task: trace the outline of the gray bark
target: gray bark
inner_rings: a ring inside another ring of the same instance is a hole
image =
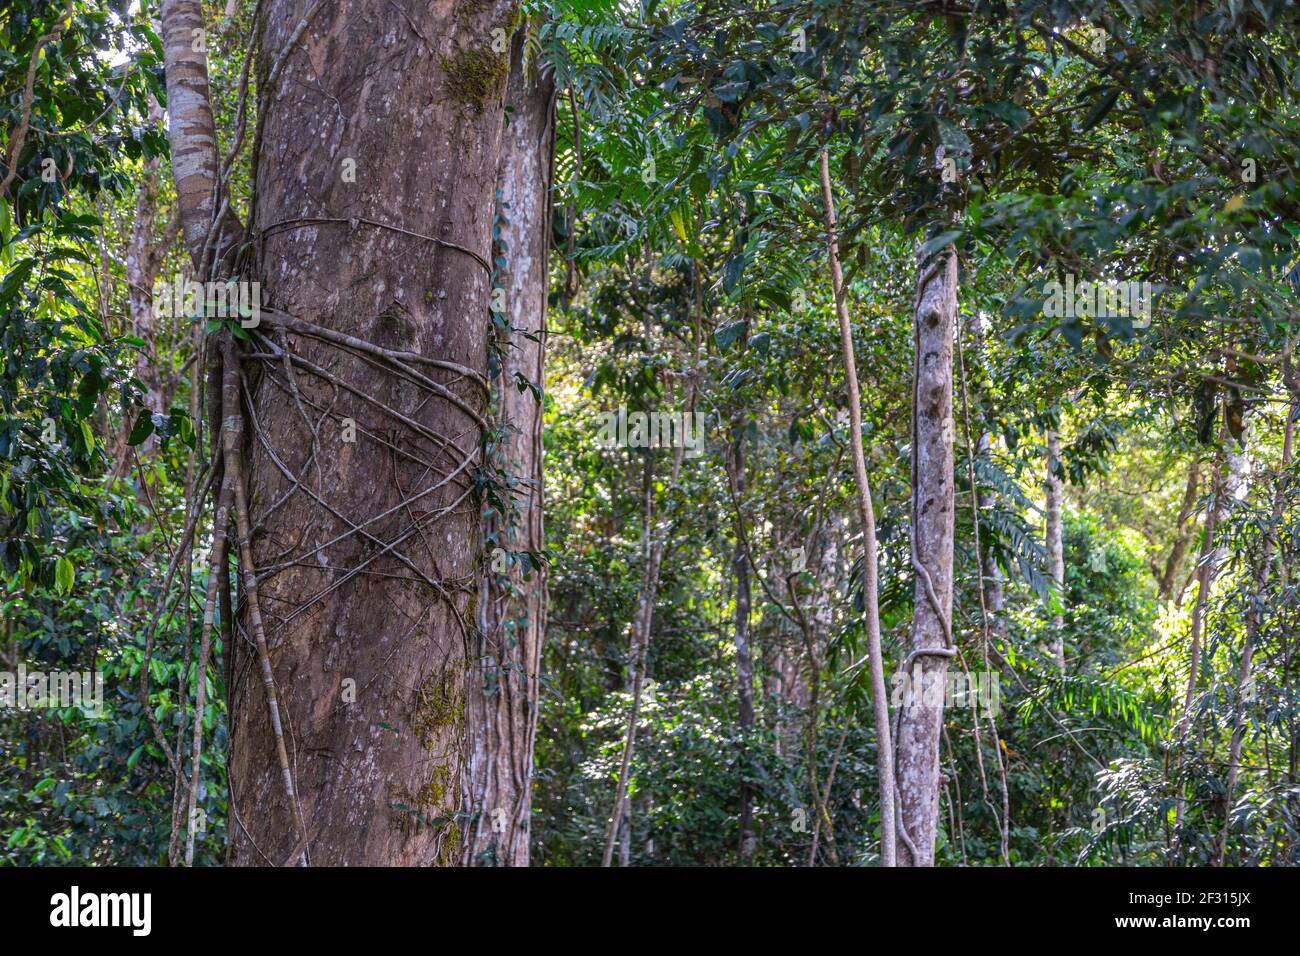
[[[509,587],[502,587],[490,563],[480,585],[481,626],[474,638],[473,665],[468,691],[471,736],[467,780],[467,811],[470,824],[465,863],[528,866],[532,768],[539,693],[540,658],[545,624],[545,568],[534,565],[525,581],[520,556],[524,551],[539,556],[543,550],[542,404],[532,390],[517,388],[517,375],[542,388],[548,280],[555,90],[549,74],[540,75],[537,63],[523,63],[524,30],[515,35],[506,98],[509,119],[502,136],[499,187],[503,207],[500,234],[506,262],[501,277],[511,332],[497,337],[506,357],[495,388],[497,420],[510,430],[503,439],[505,466],[518,481],[515,498],[518,512],[507,528],[497,519],[498,546],[515,556],[508,569]]]
[[[667,528],[666,519],[656,517],[652,457],[647,457],[645,463],[642,533],[643,576],[633,628],[631,706],[626,727],[613,808],[607,830],[602,860],[603,868],[611,865],[614,845],[621,825],[630,820],[630,808],[627,798],[631,761],[635,746],[637,723],[640,711],[662,559]],[[676,485],[682,464],[684,448],[679,444],[674,449],[669,491]],[[629,849],[631,836],[627,836]]]
[[[1199,487],[1199,460],[1194,458],[1189,465],[1187,481],[1176,524],[1176,535],[1163,571],[1158,578],[1158,597],[1162,600],[1168,599],[1172,594],[1176,578],[1181,567],[1184,556],[1193,531],[1193,526],[1188,523],[1193,513]]]
[[[481,559],[477,505],[472,486],[484,420],[490,250],[509,50],[492,51],[493,28],[513,32],[513,2],[408,4],[404,14],[385,0],[329,5],[302,0],[267,0],[260,29],[258,144],[255,153],[257,266],[265,312],[301,322],[255,342],[259,373],[249,405],[249,501],[273,678],[278,687],[311,863],[329,865],[445,865],[461,861],[466,753],[477,731],[466,685]],[[231,827],[231,863],[279,862],[298,854],[255,666],[243,641],[236,639],[231,696],[231,805],[243,825]],[[413,356],[403,368],[376,361],[366,345]]]
[[[1060,438],[1057,430],[1049,429],[1047,433],[1046,498],[1046,546],[1049,569],[1057,597],[1063,608],[1065,599],[1063,537],[1062,520],[1063,484],[1057,472],[1060,467]],[[1058,672],[1063,675],[1065,671],[1064,644],[1064,616],[1059,612],[1052,615],[1050,645],[1052,657]]]
[[[1196,573],[1198,584],[1196,602],[1192,610],[1189,640],[1189,669],[1183,703],[1183,711],[1178,730],[1181,739],[1177,762],[1177,790],[1175,800],[1175,832],[1180,831],[1183,823],[1185,799],[1184,784],[1181,778],[1186,752],[1193,740],[1193,701],[1199,682],[1202,635],[1208,610],[1209,596],[1217,570],[1214,541],[1222,507],[1221,500],[1225,482],[1216,459],[1212,474],[1209,499],[1204,520],[1204,533]]]
[[[161,0],[161,20],[166,69],[168,129],[173,177],[182,234],[198,279],[229,274],[242,230],[234,214],[223,204],[216,186],[219,173],[218,145],[210,101],[206,53],[196,49],[196,39],[207,30],[199,0]]]
[[[753,656],[751,646],[750,618],[752,607],[749,565],[744,542],[738,533],[733,556],[733,567],[736,585],[734,620],[737,690],[740,731],[747,742],[753,729],[755,720],[753,694]],[[752,794],[747,783],[742,782],[740,793],[740,863],[746,866],[752,859],[755,847],[752,812]],[[733,481],[738,501],[743,502],[746,486],[746,461],[744,441],[739,426],[733,439],[732,460]]]
[[[1233,697],[1233,726],[1229,747],[1225,792],[1225,818],[1214,863],[1223,865],[1231,829],[1233,805],[1238,779],[1240,755],[1245,733],[1247,688],[1252,679],[1253,658],[1262,628],[1274,553],[1285,512],[1286,496],[1285,476],[1292,463],[1295,425],[1292,404],[1286,406],[1282,453],[1275,480],[1276,484],[1269,525],[1264,534],[1262,550],[1254,577],[1254,599],[1246,614],[1246,632]],[[1285,367],[1289,379],[1290,361],[1288,356]]]
[[[987,617],[985,624],[988,638],[1000,637],[1004,632],[1006,626],[1002,616],[1004,604],[1004,594],[1002,572],[990,541],[986,539],[981,542],[980,569],[984,603],[983,610]],[[995,504],[994,496],[981,488],[977,493],[977,507],[981,515]],[[982,432],[978,440],[977,450],[980,455],[986,454],[991,446],[991,435],[987,432]]]
[[[951,635],[954,518],[952,384],[954,334],[957,308],[957,259],[951,248],[940,253],[919,279],[914,314],[913,493],[912,533],[916,574],[910,674],[913,693],[905,696],[899,713],[897,774],[901,815],[900,835],[908,850],[899,854],[899,865],[933,865],[938,816],[940,730],[948,659],[952,656]]]

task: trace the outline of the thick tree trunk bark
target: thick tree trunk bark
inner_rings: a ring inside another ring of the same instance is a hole
[[[1056,597],[1063,608],[1065,599],[1063,538],[1062,519],[1063,484],[1057,472],[1060,467],[1060,435],[1055,429],[1049,429],[1047,433],[1046,496],[1046,547],[1050,574],[1055,586]],[[1064,676],[1065,668],[1064,645],[1064,615],[1058,612],[1053,614],[1051,622],[1050,649],[1058,673]]]
[[[493,29],[513,34],[515,5],[507,0],[407,6],[405,14],[383,0],[324,5],[305,0],[267,0],[260,41],[255,230],[263,311],[282,324],[276,339],[255,338],[261,373],[249,411],[250,503],[261,604],[312,864],[444,865],[462,860],[466,743],[477,736],[466,686],[481,559],[474,485],[484,413],[491,240],[509,50],[493,50]],[[231,701],[231,863],[279,863],[298,854],[261,689],[244,643],[236,640]],[[376,346],[407,357],[402,365],[376,359]]]
[[[913,478],[912,542],[915,577],[912,650],[903,668],[911,675],[911,693],[905,696],[899,711],[897,774],[901,817],[900,836],[908,851],[899,853],[899,865],[934,865],[938,815],[940,738],[948,659],[953,656],[951,621],[953,582],[954,517],[952,385],[953,343],[957,309],[957,256],[949,248],[936,256],[919,278],[914,319],[914,378],[912,456]]]
[[[504,466],[519,482],[515,490],[517,513],[504,529],[498,515],[489,526],[503,557],[512,557],[504,576],[495,571],[491,562],[480,584],[481,627],[475,638],[468,698],[471,735],[466,784],[467,812],[471,824],[465,850],[465,864],[528,866],[532,768],[538,704],[540,659],[545,623],[545,571],[537,557],[543,550],[542,402],[531,389],[517,387],[519,377],[542,389],[548,282],[555,88],[549,73],[540,77],[537,63],[523,65],[524,31],[515,35],[506,98],[509,118],[502,136],[499,187],[502,206],[499,239],[506,265],[499,272],[510,330],[497,336],[505,358],[494,388],[498,422],[510,430],[501,437]]]

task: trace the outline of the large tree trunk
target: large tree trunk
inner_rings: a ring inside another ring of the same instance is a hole
[[[1062,523],[1063,484],[1058,472],[1061,467],[1059,431],[1050,428],[1047,433],[1046,496],[1046,547],[1050,574],[1055,586],[1055,596],[1063,609],[1065,599],[1063,534]],[[1063,676],[1065,671],[1064,642],[1064,616],[1059,610],[1052,615],[1050,642],[1051,654],[1058,672]]]
[[[274,340],[256,337],[254,354],[262,359],[247,432],[253,546],[273,677],[278,689],[310,863],[440,865],[462,860],[466,743],[478,735],[466,688],[481,557],[474,487],[484,420],[490,250],[509,50],[493,50],[494,28],[513,33],[515,5],[509,0],[406,5],[404,13],[385,0],[322,5],[306,0],[266,0],[261,23],[255,229],[264,314],[280,325]],[[236,640],[231,697],[231,863],[280,863],[299,854],[262,694],[245,642]]]
[[[542,403],[531,389],[517,387],[519,377],[542,388],[545,320],[547,306],[555,89],[550,74],[539,76],[538,63],[524,64],[524,30],[515,35],[506,98],[509,118],[502,137],[499,186],[502,208],[499,230],[500,251],[506,263],[500,272],[510,330],[497,335],[504,357],[493,391],[498,422],[510,430],[500,437],[503,465],[517,480],[515,514],[505,521],[496,515],[487,529],[496,536],[494,553],[508,562],[504,575],[490,564],[480,583],[480,633],[476,634],[468,696],[471,735],[466,789],[470,826],[465,863],[528,866],[532,765],[537,716],[540,658],[545,622],[545,570],[536,558],[543,550]]]
[[[952,655],[951,615],[953,584],[954,511],[952,388],[953,342],[957,308],[957,258],[952,249],[939,253],[919,278],[914,320],[913,473],[912,547],[915,576],[912,650],[903,668],[911,674],[911,694],[905,695],[899,714],[897,773],[901,819],[900,836],[908,851],[899,853],[899,865],[933,865],[938,814],[940,734],[948,660]]]

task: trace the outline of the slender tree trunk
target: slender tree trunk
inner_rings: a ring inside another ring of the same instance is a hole
[[[618,864],[620,868],[626,868],[630,866],[631,858],[631,835],[632,809],[630,802],[625,799],[624,811],[620,826]]]
[[[1189,670],[1184,698],[1182,717],[1179,724],[1180,743],[1177,762],[1175,809],[1175,833],[1181,830],[1184,815],[1185,797],[1182,773],[1187,749],[1191,746],[1192,708],[1195,691],[1199,682],[1201,639],[1210,592],[1216,569],[1214,540],[1221,506],[1222,483],[1216,461],[1204,522],[1204,536],[1196,571],[1198,586],[1196,602],[1192,610],[1189,641]]]
[[[213,521],[213,536],[211,548],[204,616],[201,625],[200,650],[196,671],[196,686],[191,768],[186,806],[186,835],[184,861],[186,866],[192,866],[197,832],[197,795],[202,776],[202,747],[209,659],[215,615],[220,604],[218,592],[228,585],[227,536],[231,508],[234,502],[234,481],[236,476],[226,473],[223,477]],[[180,751],[178,740],[178,760]]]
[[[480,733],[467,690],[482,547],[475,487],[485,410],[490,257],[509,49],[493,50],[493,29],[514,33],[514,2],[452,2],[398,9],[384,0],[335,5],[301,0],[266,0],[260,27],[259,114],[255,154],[257,278],[274,337],[254,329],[253,359],[243,370],[254,390],[248,405],[249,505],[260,598],[246,589],[246,611],[262,606],[270,657],[265,679],[277,686],[311,863],[326,865],[446,865],[462,860],[467,751]],[[232,829],[230,859],[238,865],[299,856],[273,747],[274,735],[242,641],[236,641],[232,691],[231,800],[244,826]]]
[[[173,214],[159,239],[154,237],[158,206],[160,158],[145,160],[135,205],[131,230],[125,257],[125,273],[132,334],[145,344],[136,354],[134,375],[145,385],[145,404],[152,413],[164,413],[169,400],[157,351],[157,330],[153,312],[153,288],[166,255],[179,230],[179,217]],[[121,439],[116,448],[114,474],[120,477],[129,470],[130,452],[126,439],[133,422],[126,421]],[[156,436],[150,434],[139,451],[148,454],[156,445]],[[161,109],[155,109],[155,117],[161,119]]]
[[[926,262],[922,259],[914,314],[914,374],[912,456],[913,481],[912,546],[915,576],[912,651],[903,667],[911,676],[911,690],[900,706],[897,770],[901,815],[900,834],[909,852],[900,855],[900,864],[933,866],[938,822],[940,737],[947,667],[954,652],[951,629],[953,578],[954,517],[952,388],[953,342],[957,309],[957,257],[950,247]]]
[[[1004,597],[1002,573],[988,534],[980,534],[977,559],[979,564],[984,636],[986,645],[995,637],[1004,634],[1005,624],[1002,618]],[[976,497],[976,520],[984,526],[983,514],[995,506],[996,496],[979,485],[977,476],[971,477]],[[973,348],[973,358],[978,361],[984,354],[983,331],[981,317],[974,315],[968,320]],[[979,433],[975,448],[977,459],[989,456],[992,446],[992,434],[983,428]],[[964,382],[967,374],[968,363],[960,369]],[[974,394],[976,385],[971,383],[965,386]],[[970,413],[967,406],[962,413],[969,419]],[[963,392],[963,403],[967,401]]]
[[[218,215],[220,193],[218,155],[208,89],[208,76],[203,34],[203,10],[198,0],[163,0],[160,10],[168,110],[167,128],[177,200],[167,234],[182,233],[195,276],[205,278],[230,265],[233,258],[214,257],[207,251],[214,246],[232,250],[244,230],[234,215]],[[136,207],[126,265],[133,330],[147,340],[147,354],[136,361],[152,362],[155,355],[152,307],[152,281],[166,249],[154,252],[152,241],[157,194],[157,165],[147,164]],[[189,846],[197,820],[193,805],[200,776],[203,696],[201,691],[192,759],[194,766],[187,793],[182,789],[183,771],[182,736],[186,703],[182,698],[181,722],[174,756],[149,710],[155,738],[166,752],[174,770],[173,816],[169,855],[173,865],[179,859],[181,806],[188,811]],[[211,434],[209,453],[215,462],[219,438],[226,434],[221,412],[222,370],[218,362],[208,381],[209,396],[217,396],[210,412],[219,423]],[[225,476],[218,502],[218,525],[214,526],[214,559],[221,548],[234,491],[234,474]],[[192,567],[192,534],[203,498],[196,495],[187,502],[187,532],[183,546],[187,579]],[[149,708],[149,658],[153,634],[146,640],[146,666],[141,668],[140,701]],[[156,383],[147,385],[151,410],[160,410],[164,399]],[[116,472],[124,474],[130,452],[124,440],[117,453]],[[205,606],[206,633],[200,643],[210,640],[212,602]],[[192,455],[185,484],[194,490]],[[206,677],[205,662],[200,660],[199,682],[201,690]],[[219,579],[215,575],[209,579],[208,602]],[[185,667],[189,667],[191,644],[185,641]],[[196,409],[197,395],[191,394],[191,413]],[[198,382],[197,367],[190,381]],[[175,554],[173,568],[183,555]]]
[[[1216,865],[1222,865],[1225,859],[1231,827],[1233,803],[1238,777],[1240,754],[1245,731],[1246,716],[1244,702],[1253,696],[1246,691],[1252,678],[1253,657],[1262,627],[1273,556],[1277,543],[1278,531],[1285,513],[1286,495],[1285,480],[1292,461],[1295,424],[1292,404],[1286,407],[1282,454],[1278,469],[1269,526],[1265,534],[1254,583],[1254,598],[1247,612],[1245,639],[1234,693],[1232,734],[1230,739],[1227,776],[1225,788],[1225,817],[1215,861]],[[1286,367],[1289,373],[1290,363],[1289,356]]]
[[[219,163],[217,140],[210,100],[205,44],[199,41],[207,34],[200,0],[161,0],[162,39],[164,44],[169,144],[181,233],[199,281],[229,274],[243,230],[218,189]]]
[[[980,559],[981,573],[981,585],[983,589],[984,607],[987,614],[987,631],[990,638],[1002,635],[1005,629],[1005,623],[1002,616],[1004,605],[1004,594],[1002,573],[991,543],[987,540],[982,543]],[[994,505],[994,498],[992,494],[981,489],[977,494],[978,509],[981,514]],[[981,432],[977,444],[978,454],[983,455],[987,453],[991,444],[991,435],[987,432]]]
[[[519,389],[520,378],[541,390],[547,302],[555,91],[549,72],[541,77],[536,61],[525,68],[523,60],[525,32],[521,28],[514,37],[506,100],[509,118],[502,137],[499,183],[502,212],[499,226],[506,314],[512,329],[497,336],[503,356],[501,372],[493,387],[498,421],[510,430],[501,439],[505,468],[518,479],[517,514],[507,529],[496,516],[488,530],[498,536],[499,557],[511,559],[504,579],[489,562],[479,590],[481,625],[474,637],[473,670],[468,689],[468,710],[472,730],[466,784],[468,829],[466,864],[528,865],[532,766],[537,717],[540,659],[545,620],[545,570],[537,557],[543,550],[542,403],[531,388]]]
[[[863,446],[861,401],[851,323],[846,300],[839,254],[838,229],[827,152],[824,148],[819,157],[823,203],[832,286],[838,320],[850,415],[850,438],[864,551],[863,572],[864,613],[866,619],[868,664],[872,691],[873,716],[878,750],[878,778],[881,812],[881,864],[888,867],[896,866],[896,781],[893,738],[890,725],[883,663],[878,600],[878,561],[875,517]]]
[[[743,538],[738,529],[733,558],[733,568],[736,584],[734,618],[737,690],[740,730],[747,751],[749,737],[756,722],[753,697],[753,657],[751,645],[750,619],[752,604],[748,559]],[[752,859],[755,847],[752,813],[752,793],[747,782],[742,781],[740,789],[740,863],[747,866]],[[731,478],[738,502],[743,502],[746,486],[746,454],[741,428],[743,421],[738,417],[730,454]],[[742,519],[737,515],[737,524]]]
[[[145,341],[145,348],[137,355],[136,374],[146,386],[149,407],[155,412],[163,412],[163,389],[158,362],[156,339],[157,333],[153,313],[153,288],[163,261],[179,227],[179,219],[173,216],[159,239],[154,238],[154,227],[158,209],[158,180],[160,159],[155,158],[146,162],[136,203],[131,235],[126,253],[126,275],[128,286],[128,302],[133,335]]]
[[[1050,428],[1047,432],[1046,521],[1046,546],[1050,573],[1055,586],[1056,597],[1063,608],[1065,600],[1063,532],[1062,523],[1063,483],[1058,473],[1061,466],[1059,432]],[[1058,672],[1064,676],[1065,668],[1064,645],[1064,615],[1058,610],[1051,618],[1051,653]]]
[[[629,819],[630,813],[626,795],[641,703],[661,564],[665,541],[659,529],[663,519],[656,520],[652,448],[646,452],[642,535],[644,569],[633,631],[632,664],[634,668],[632,682],[632,701],[626,728],[614,801],[602,856],[602,867],[611,866],[614,844],[619,835],[620,824]],[[669,491],[677,484],[685,448],[679,444],[673,451],[673,460]]]
[[[1200,460],[1194,458],[1189,467],[1185,491],[1177,519],[1175,539],[1163,570],[1158,579],[1158,599],[1167,600],[1172,594],[1176,578],[1194,529],[1189,523],[1196,503],[1199,485]]]
[[[992,675],[991,658],[995,652],[991,645],[994,631],[1000,628],[1000,617],[995,618],[991,605],[1000,616],[1002,604],[1002,590],[997,564],[990,549],[986,551],[984,537],[981,533],[980,510],[988,505],[989,499],[979,486],[972,451],[967,373],[962,344],[962,334],[959,328],[954,338],[967,458],[968,483],[972,494],[972,527],[976,559],[980,577],[979,592],[981,631],[981,661],[986,675]],[[1004,863],[1010,866],[1009,851],[1010,807],[1005,764],[995,716],[989,715],[1002,795],[1002,813],[993,812],[999,824],[1000,846]],[[983,757],[983,747],[978,718],[973,722],[975,750],[984,800],[991,810]],[[962,810],[959,806],[956,816],[956,832],[960,841],[963,863],[967,860]],[[987,453],[991,439],[988,432],[982,432],[975,448],[979,454]],[[974,316],[971,323],[974,342],[978,348],[981,343],[979,318]],[[942,735],[951,755],[951,743],[945,726]],[[945,782],[943,797],[948,801],[950,796]],[[950,826],[953,821],[953,808],[949,803]],[[960,801],[960,783],[955,786]]]

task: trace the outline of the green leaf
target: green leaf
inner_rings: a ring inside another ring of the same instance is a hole
[[[55,567],[55,584],[58,591],[65,594],[71,590],[75,580],[75,568],[71,560],[64,555],[56,560]]]
[[[1086,132],[1094,127],[1107,115],[1114,106],[1120,94],[1120,90],[1116,88],[1109,90],[1093,107],[1082,125],[1081,130]]]
[[[720,350],[725,351],[737,340],[743,331],[746,322],[742,319],[728,323],[718,328],[714,333],[714,339]]]
[[[687,242],[688,236],[683,209],[679,207],[670,211],[669,218],[675,232],[681,242]]]
[[[729,295],[739,283],[746,265],[746,258],[744,254],[739,254],[731,257],[725,262],[723,272],[723,291]]]
[[[152,419],[150,410],[146,408],[142,410],[135,423],[128,438],[128,445],[135,446],[140,444],[153,433],[155,427]]]
[[[944,248],[953,243],[961,234],[961,230],[955,230],[941,233],[933,237],[923,244],[921,252],[923,256],[928,256]]]

